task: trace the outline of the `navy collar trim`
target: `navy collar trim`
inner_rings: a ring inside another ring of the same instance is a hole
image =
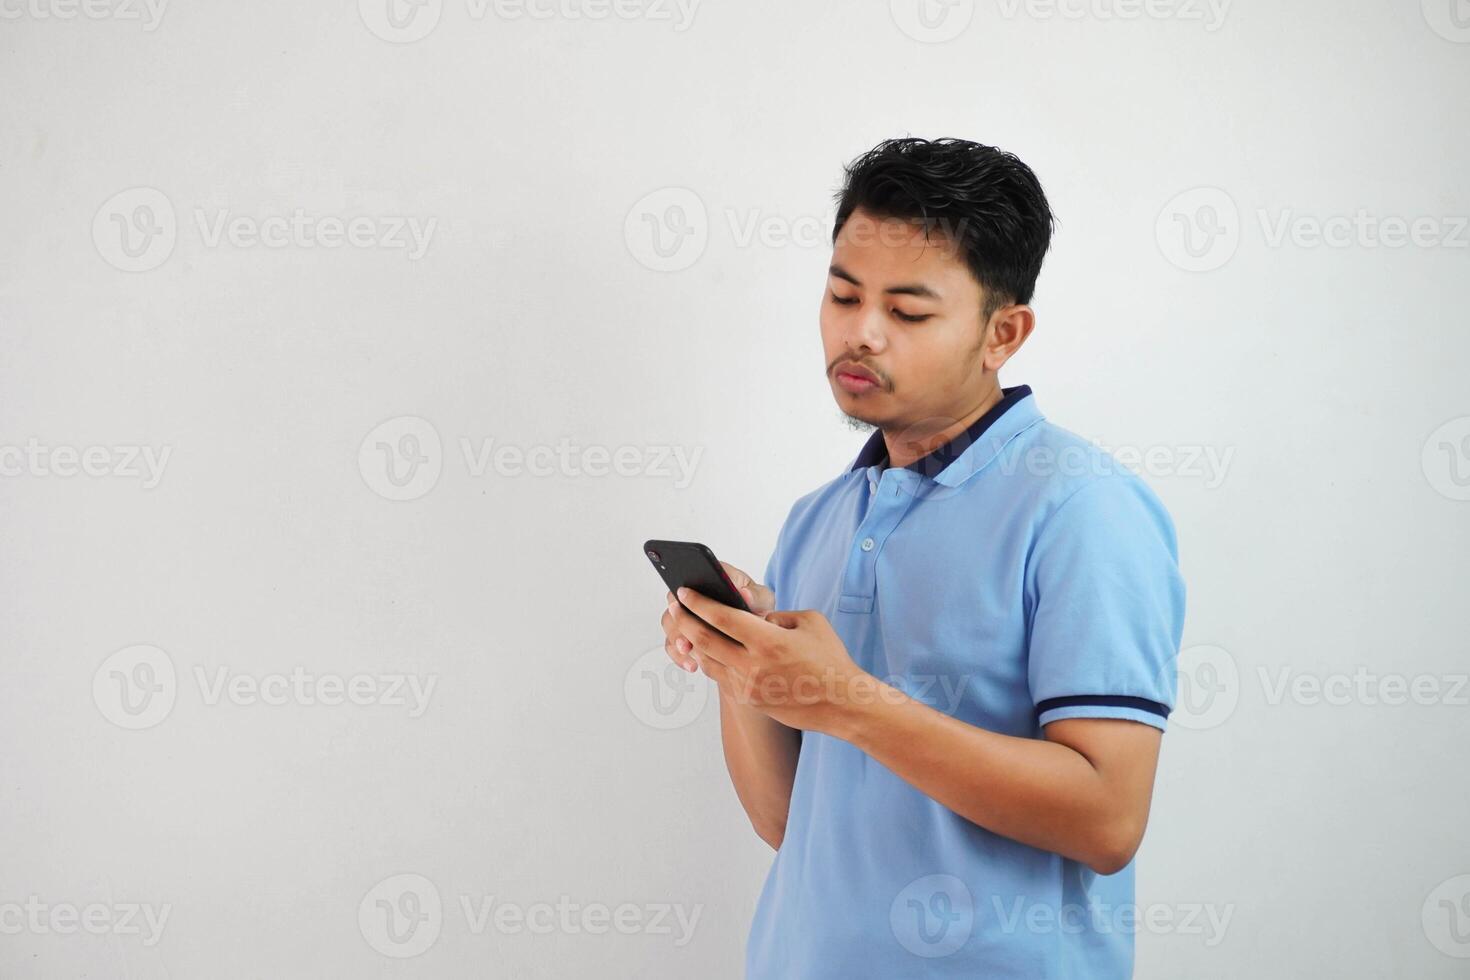
[[[1002,389],[1003,398],[968,427],[948,442],[904,467],[932,479],[956,460],[1014,405],[1032,394],[1030,387],[1025,384]],[[889,457],[882,429],[872,432],[849,471],[885,463]]]

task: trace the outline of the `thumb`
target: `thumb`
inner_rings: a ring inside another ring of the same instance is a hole
[[[787,629],[794,629],[798,627],[802,618],[799,611],[791,610],[769,610],[764,613],[763,618],[768,622]]]
[[[759,615],[775,607],[775,598],[773,590],[757,582],[745,571],[722,560],[720,563],[752,611]]]
[[[748,586],[739,586],[739,591],[753,612],[760,614],[771,611],[775,604],[775,598],[772,590],[758,583],[751,582]]]

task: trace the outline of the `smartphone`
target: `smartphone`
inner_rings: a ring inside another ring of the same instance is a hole
[[[677,593],[678,588],[687,587],[720,603],[749,612],[750,608],[710,549],[701,543],[661,540],[648,540],[643,545],[645,553],[671,592]]]

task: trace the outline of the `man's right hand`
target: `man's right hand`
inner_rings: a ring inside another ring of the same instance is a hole
[[[775,609],[775,597],[773,590],[757,582],[746,572],[728,563],[721,561],[722,566],[732,582],[755,614],[762,616]],[[666,636],[665,651],[678,666],[690,673],[698,670],[697,664],[690,655],[691,645],[688,639],[677,632],[671,615],[666,609],[661,618],[661,624]],[[668,604],[678,601],[670,591],[666,596]]]

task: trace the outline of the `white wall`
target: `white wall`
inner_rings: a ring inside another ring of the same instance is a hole
[[[434,0],[396,30],[382,1],[167,4],[158,17],[121,0],[3,0],[0,32],[0,535],[0,975],[7,977],[734,977],[769,852],[747,827],[719,758],[716,704],[657,715],[636,662],[659,645],[662,592],[637,548],[645,536],[692,537],[759,571],[792,499],[837,474],[864,439],[840,424],[823,376],[815,321],[840,165],[889,135],[966,136],[1017,151],[1041,176],[1062,222],[1036,298],[1041,327],[1004,380],[1030,383],[1048,417],[1109,446],[1154,453],[1150,480],[1176,518],[1189,590],[1184,705],[1167,736],[1137,898],[1158,925],[1138,937],[1139,978],[1462,976],[1470,950],[1470,794],[1459,749],[1470,735],[1463,598],[1470,561],[1470,390],[1466,390],[1470,38],[1446,0],[1228,4],[1162,0],[1129,20],[1114,7],[958,0],[931,32],[904,5],[624,1],[632,19],[518,15],[521,6]],[[629,450],[626,474],[471,472],[461,443]],[[332,685],[433,681],[421,715],[409,704],[253,703],[248,685],[299,669]],[[540,935],[494,917],[562,897],[579,912],[630,903],[627,935],[559,925]],[[302,210],[281,248],[211,237],[222,217],[251,226]],[[402,491],[390,485],[375,443],[409,436],[428,461]],[[421,896],[420,931],[396,944],[377,899]],[[358,216],[369,247],[308,247],[308,237]],[[1312,244],[1300,219],[1356,218],[1344,246]],[[665,261],[651,247],[648,222],[681,223],[696,231]],[[687,943],[649,924],[658,905],[700,914]],[[1176,217],[1225,229],[1199,257],[1183,250]],[[1382,248],[1373,222],[1421,219],[1417,244]],[[397,217],[428,235],[421,254],[377,244]],[[662,449],[697,455],[691,483],[658,468]],[[154,479],[116,446],[168,453]],[[121,918],[134,903],[165,918],[160,931]],[[766,218],[799,241],[740,237]],[[1419,677],[1419,703],[1382,703]]]

